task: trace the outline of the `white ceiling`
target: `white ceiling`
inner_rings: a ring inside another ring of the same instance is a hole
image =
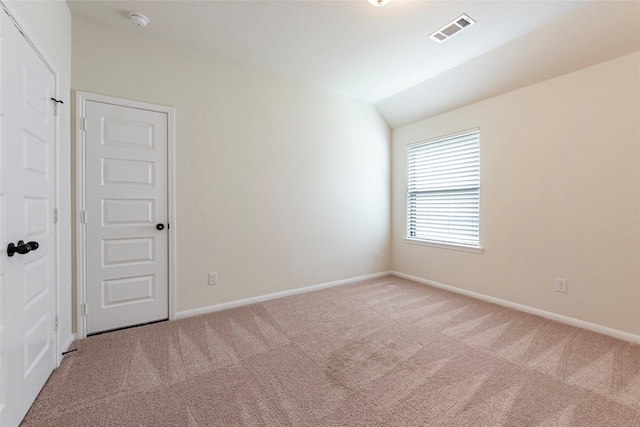
[[[121,1],[67,0],[72,13],[113,25],[143,35],[205,51],[226,59],[292,80],[375,105],[391,127],[395,128],[438,113],[575,70],[640,49],[640,1],[413,1],[393,0],[385,7],[373,7],[366,0],[338,1],[242,1]],[[478,22],[440,45],[429,39],[428,35],[464,12]],[[141,12],[149,17],[151,23],[145,28],[137,28],[128,20],[128,12]]]

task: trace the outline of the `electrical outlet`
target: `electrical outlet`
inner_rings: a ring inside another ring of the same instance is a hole
[[[566,293],[567,291],[567,280],[565,279],[560,278],[556,278],[556,281],[555,290],[558,292]]]
[[[374,250],[373,256],[374,260],[378,260],[379,258],[380,253],[377,249],[375,252]]]
[[[212,272],[208,274],[208,285],[216,285],[217,283],[217,272]]]

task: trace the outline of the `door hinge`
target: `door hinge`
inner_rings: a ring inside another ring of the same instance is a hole
[[[81,130],[86,132],[87,130],[87,120],[86,118],[82,118],[82,122],[81,126],[82,128]]]
[[[54,210],[54,223],[57,223],[58,221],[58,210],[56,207]]]
[[[82,311],[84,317],[85,315],[85,318],[88,314],[88,308],[87,303],[83,303],[82,306]]]
[[[57,314],[54,319],[54,330],[57,331],[59,327],[59,319]]]
[[[81,223],[83,224],[87,224],[87,212],[88,211],[84,210],[82,211],[81,212]]]

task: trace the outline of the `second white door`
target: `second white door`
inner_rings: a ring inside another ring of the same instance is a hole
[[[57,243],[55,219],[56,197],[56,118],[54,114],[55,76],[6,13],[0,9],[0,50],[1,54],[0,81],[0,341],[0,427],[18,426],[56,365],[56,269]]]
[[[85,143],[86,263],[86,319],[87,333],[91,334],[161,320],[168,319],[168,252],[167,157],[168,118],[166,113],[158,112],[87,100],[85,104]]]

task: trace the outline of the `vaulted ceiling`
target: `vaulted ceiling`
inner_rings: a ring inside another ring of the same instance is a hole
[[[146,36],[196,49],[285,78],[374,105],[393,129],[433,115],[629,53],[640,50],[640,1],[413,1],[393,0],[384,7],[373,7],[366,0],[336,1],[319,0],[283,1],[121,1],[67,0],[72,13],[119,27]],[[441,44],[431,40],[428,35],[464,13],[478,22]],[[129,11],[147,14],[151,23],[145,28],[135,27],[128,18]]]

